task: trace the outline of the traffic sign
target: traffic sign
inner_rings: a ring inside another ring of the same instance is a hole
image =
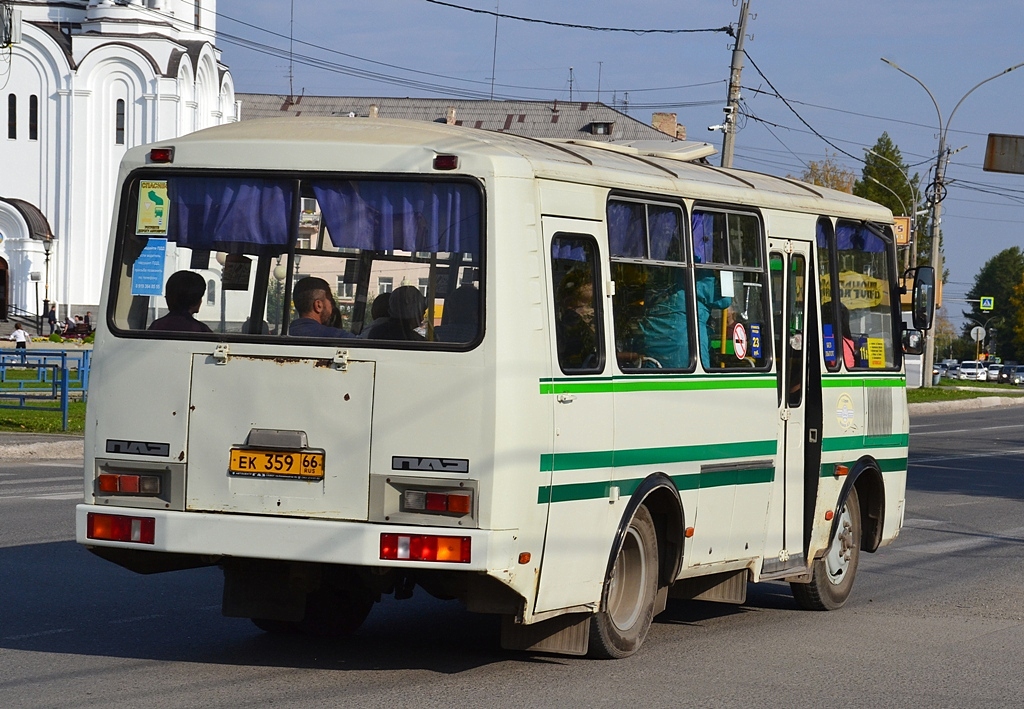
[[[970,333],[973,340],[977,342],[980,342],[984,340],[986,333],[985,328],[978,326],[972,328]]]
[[[982,296],[980,299],[980,304],[979,308],[983,311],[992,311],[994,308],[994,296]]]

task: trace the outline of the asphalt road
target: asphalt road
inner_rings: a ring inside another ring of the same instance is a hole
[[[493,618],[468,614],[456,603],[435,601],[418,590],[413,600],[381,603],[355,637],[343,642],[265,636],[247,621],[220,617],[221,572],[209,569],[142,577],[97,559],[73,542],[73,509],[80,492],[79,461],[0,462],[0,705],[7,707],[235,707],[239,706],[470,707],[726,706],[821,707],[1007,707],[1024,705],[1024,583],[1024,411],[1014,408],[913,418],[906,528],[894,545],[862,558],[854,593],[844,610],[828,613],[798,611],[786,584],[751,585],[746,606],[674,602],[656,622],[641,653],[623,661],[605,661],[505,653],[498,648],[498,625]]]

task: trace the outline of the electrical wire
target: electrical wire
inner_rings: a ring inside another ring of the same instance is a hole
[[[731,25],[717,28],[687,29],[646,29],[602,27],[558,22],[505,14],[494,11],[478,9],[435,0],[424,0],[428,3],[477,14],[482,14],[497,18],[574,29],[579,29],[591,31],[629,33],[638,35],[653,34],[715,33],[725,33],[732,37],[736,35]]]

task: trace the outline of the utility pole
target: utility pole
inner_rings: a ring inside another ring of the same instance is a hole
[[[743,48],[749,11],[749,0],[741,0],[739,22],[733,50],[727,106],[725,108],[725,118],[722,128],[723,132],[722,167],[732,167],[733,163],[736,124],[740,97],[741,76],[744,55]]]

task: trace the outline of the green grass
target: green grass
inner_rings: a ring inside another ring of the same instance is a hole
[[[942,401],[953,401],[992,396],[1024,396],[1024,389],[1010,385],[991,382],[982,382],[953,380],[942,378],[937,387],[912,389],[907,389],[907,398],[909,403],[920,403]]]
[[[62,417],[58,401],[57,405],[49,411],[0,408],[0,431],[8,431],[42,433],[65,433],[62,429]],[[84,429],[85,411],[85,402],[69,402],[68,433],[83,433]],[[45,405],[49,406],[52,402],[46,401]],[[1,404],[10,400],[0,400]]]

